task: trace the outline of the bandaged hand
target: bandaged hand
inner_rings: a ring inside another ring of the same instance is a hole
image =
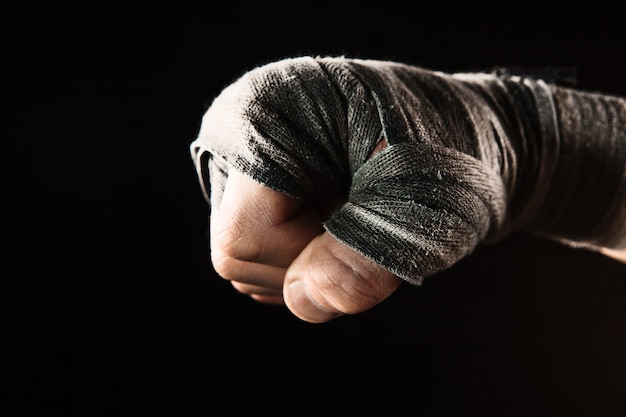
[[[309,322],[324,322],[345,314],[355,314],[373,307],[391,295],[403,281],[418,286],[423,279],[455,264],[479,245],[498,241],[516,229],[584,248],[620,254],[626,244],[626,101],[621,97],[577,91],[532,78],[484,73],[447,74],[393,62],[339,58],[302,57],[274,62],[248,72],[218,95],[206,113],[197,139],[191,145],[191,152],[211,213],[211,257],[216,271],[239,291],[261,302],[284,304],[297,316]]]

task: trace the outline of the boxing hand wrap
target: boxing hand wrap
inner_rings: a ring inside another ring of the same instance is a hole
[[[517,229],[560,240],[571,245],[620,247],[626,246],[626,100],[620,97],[582,92],[531,78],[485,73],[444,73],[394,62],[330,57],[300,57],[273,62],[247,72],[218,95],[204,116],[198,137],[191,145],[191,152],[205,196],[212,206],[219,206],[226,178],[231,169],[240,171],[268,187],[310,204],[341,194],[349,197],[347,203],[324,224],[325,229],[339,240],[409,282],[419,284],[425,277],[451,266],[483,243],[499,240]],[[387,145],[382,151],[371,154],[382,139]]]

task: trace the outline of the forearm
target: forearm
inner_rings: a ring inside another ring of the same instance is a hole
[[[551,85],[550,90],[553,100],[557,136],[554,157],[542,162],[552,166],[542,167],[544,175],[538,177],[537,190],[541,190],[543,199],[540,210],[528,226],[531,231],[561,240],[568,244],[595,247],[623,248],[626,244],[626,99],[604,94],[584,92]]]
[[[522,230],[557,239],[572,245],[619,248],[626,245],[626,186],[625,181],[626,159],[626,99],[605,94],[584,92],[547,83],[539,79],[510,76],[494,77],[486,75],[459,74],[454,77],[461,80],[475,93],[473,111],[490,122],[475,123],[478,129],[493,130],[492,134],[483,134],[480,139],[483,149],[496,142],[498,150],[497,156],[488,158],[487,162],[499,170],[507,190],[507,229]]]
[[[620,248],[626,247],[626,99],[609,95],[581,92],[566,88],[552,87],[560,140],[557,162],[545,204],[550,208],[537,221],[536,231],[550,234],[574,244]]]

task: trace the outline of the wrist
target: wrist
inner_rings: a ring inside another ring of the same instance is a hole
[[[541,204],[528,228],[532,232],[553,237],[575,245],[618,247],[626,244],[626,188],[625,180],[626,160],[626,100],[608,95],[588,93],[550,85],[556,130],[553,143],[543,147],[548,150],[537,161],[537,172],[534,188],[541,198]]]

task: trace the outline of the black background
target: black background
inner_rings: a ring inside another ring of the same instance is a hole
[[[626,95],[624,31],[621,12],[600,2],[572,3],[381,2],[373,4],[330,1],[281,3],[206,2],[202,3],[52,4],[26,2],[2,15],[3,176],[3,252],[2,327],[4,398],[0,403],[6,416],[56,412],[60,415],[112,415],[240,416],[254,413],[274,415],[449,416],[626,416],[626,266],[601,256],[517,233],[497,246],[482,247],[449,270],[429,278],[421,288],[403,287],[378,308],[320,326],[301,322],[284,309],[257,305],[215,276],[208,258],[208,207],[202,196],[188,150],[211,98],[243,72],[262,63],[295,55],[333,55],[396,60],[440,70],[480,70],[499,65],[577,68],[580,88]]]

